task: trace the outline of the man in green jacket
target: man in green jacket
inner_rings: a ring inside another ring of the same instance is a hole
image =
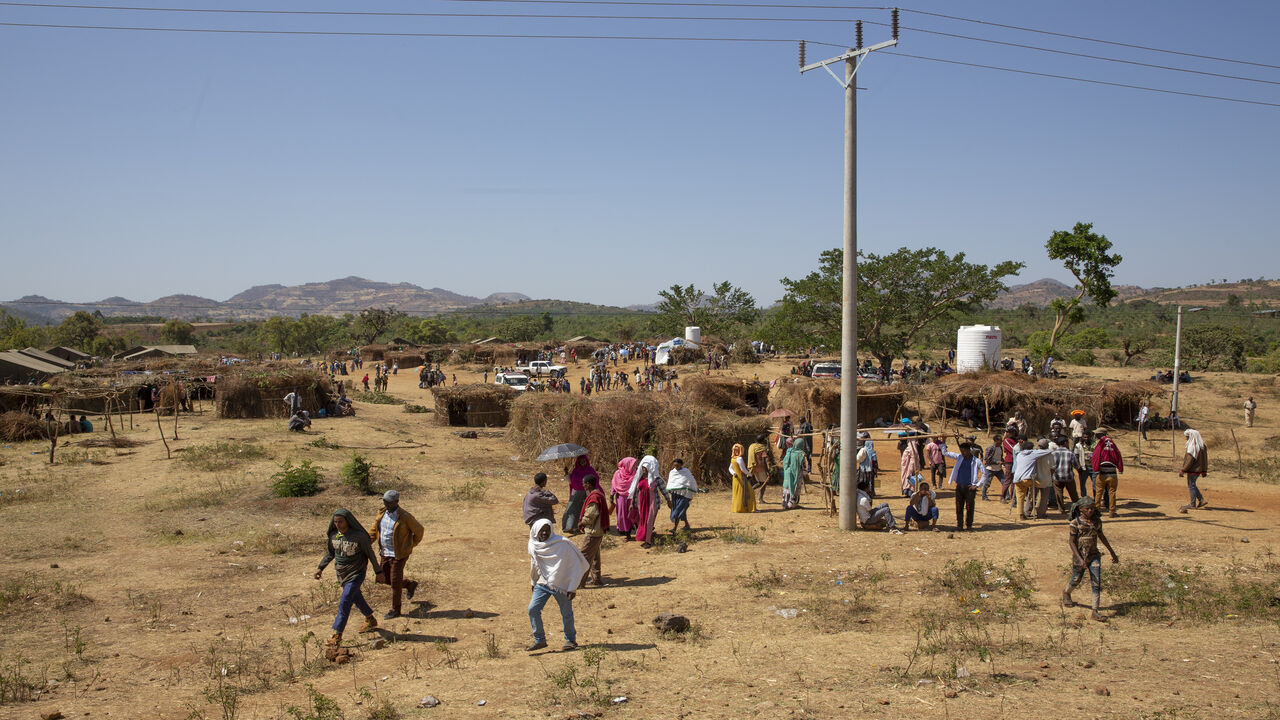
[[[376,545],[380,555],[381,582],[391,585],[392,607],[383,619],[393,619],[401,616],[401,589],[405,590],[409,599],[414,597],[419,582],[403,578],[405,565],[413,550],[422,540],[424,533],[423,526],[410,513],[399,506],[399,493],[395,490],[388,490],[383,497],[383,508],[377,515],[372,527],[377,539]]]

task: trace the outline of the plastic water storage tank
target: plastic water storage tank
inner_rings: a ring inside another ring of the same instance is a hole
[[[973,372],[996,368],[1000,360],[1002,347],[1002,332],[999,327],[980,325],[961,326],[958,331],[957,347],[955,367],[958,373]]]
[[[687,326],[685,329],[685,340],[697,344],[701,344],[701,331],[699,326]]]

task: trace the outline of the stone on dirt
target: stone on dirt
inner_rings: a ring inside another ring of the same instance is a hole
[[[420,708],[432,708],[440,705],[440,701],[435,697],[431,695],[428,695],[421,699],[417,706]]]
[[[690,621],[685,617],[681,615],[664,612],[655,617],[652,622],[655,628],[662,632],[667,632],[682,633],[688,630],[690,626]]]

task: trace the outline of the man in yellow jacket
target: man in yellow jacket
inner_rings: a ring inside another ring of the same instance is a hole
[[[371,528],[376,535],[376,544],[380,557],[380,581],[391,585],[392,607],[383,619],[393,619],[401,616],[401,589],[405,590],[409,599],[414,597],[419,582],[403,578],[405,565],[413,550],[422,540],[424,533],[423,526],[410,513],[399,506],[399,493],[395,490],[389,490],[382,496],[384,507],[378,514]]]

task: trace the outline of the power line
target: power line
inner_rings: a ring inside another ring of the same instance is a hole
[[[319,31],[242,29],[188,28],[131,26],[0,22],[0,26],[39,28],[189,33],[306,36],[406,37],[513,39],[593,40],[724,42],[765,43],[796,43],[796,38],[713,37],[625,35],[560,34],[480,33],[432,32]],[[807,40],[808,43],[845,49],[847,44]]]
[[[1280,69],[1280,65],[1269,64],[1160,48],[1155,47],[1046,30],[981,20],[907,8],[900,8],[905,12],[957,21],[1047,35],[1154,52],[1177,55],[1202,59],[1276,69]],[[530,0],[509,0],[513,1],[532,1]]]
[[[467,18],[599,20],[618,21],[702,21],[824,23],[850,24],[857,20],[846,18],[812,17],[790,17],[699,16],[679,15],[603,15],[548,13],[478,13],[363,11],[332,11],[165,7],[22,2],[3,1],[0,6],[140,12],[306,16]],[[914,27],[905,27],[901,29],[926,34],[1061,55],[1177,72],[1274,85],[1280,85],[1280,81],[1218,73],[1082,53]],[[865,20],[867,24],[890,27],[890,23]]]
[[[1238,103],[1274,107],[1280,107],[1280,103],[1244,99],[1151,87],[1147,86],[1033,71],[992,65],[910,54],[885,50],[885,54],[921,60],[978,68],[1087,83],[1138,90]]]
[[[625,5],[642,6],[719,7],[744,8],[757,7],[791,9],[871,10],[889,11],[891,7],[839,5],[798,4],[792,5],[716,2],[661,2],[634,0],[446,0],[453,2],[592,5],[609,6]],[[1154,52],[1275,69],[1280,69],[1279,65],[1181,51],[1033,28],[908,8],[898,8],[903,12],[1020,31],[1028,32]]]
[[[1280,85],[1280,81],[1276,81],[1244,76],[1240,76],[1123,59],[1062,50],[1020,43],[996,40],[926,29],[901,26],[905,30],[952,38],[1061,55],[1109,62],[1214,77],[1275,85]],[[889,27],[890,23],[863,20],[868,24]]]

